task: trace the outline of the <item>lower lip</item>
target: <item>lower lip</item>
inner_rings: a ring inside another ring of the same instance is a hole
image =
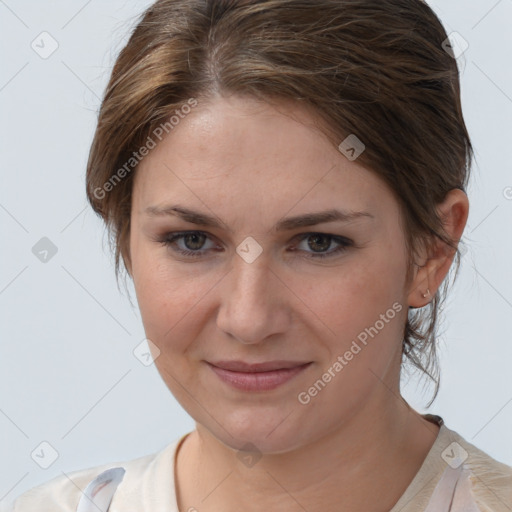
[[[265,391],[272,390],[285,383],[309,367],[311,363],[306,364],[298,367],[262,372],[237,372],[224,369],[209,364],[210,368],[220,377],[220,379],[238,389],[245,391]]]

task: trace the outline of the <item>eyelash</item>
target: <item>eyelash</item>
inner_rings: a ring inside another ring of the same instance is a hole
[[[317,235],[323,236],[328,238],[330,242],[334,241],[340,245],[332,251],[324,253],[307,253],[310,255],[305,258],[318,259],[328,258],[346,251],[349,247],[353,246],[353,242],[347,238],[326,233],[314,232],[309,232],[298,235],[299,239],[298,244],[312,236]],[[161,244],[184,256],[195,258],[203,256],[205,251],[197,250],[198,251],[185,250],[177,248],[174,245],[177,240],[182,239],[188,235],[203,235],[208,239],[210,238],[207,233],[200,231],[185,231],[183,232],[179,232],[166,234],[163,238],[156,240]]]

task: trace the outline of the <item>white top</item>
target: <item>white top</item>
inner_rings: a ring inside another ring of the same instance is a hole
[[[158,452],[139,458],[76,471],[57,477],[22,494],[8,507],[1,510],[8,512],[126,512],[179,512],[176,497],[174,474],[177,450],[189,433],[187,433]],[[437,422],[440,426],[439,434],[422,465],[404,493],[390,512],[512,512],[512,468],[495,460],[446,427],[440,416],[424,415],[428,420]]]

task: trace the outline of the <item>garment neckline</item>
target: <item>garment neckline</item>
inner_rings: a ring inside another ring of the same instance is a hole
[[[391,512],[400,512],[406,509],[406,506],[414,499],[416,501],[421,494],[421,499],[428,501],[430,495],[438,481],[436,477],[440,477],[446,467],[446,464],[441,456],[443,451],[452,439],[454,433],[446,427],[443,418],[437,415],[429,414],[422,414],[421,416],[428,421],[439,426],[439,431],[435,440],[423,461],[420,467],[403,493],[390,511]],[[418,507],[421,504],[417,503]]]
[[[184,442],[194,431],[190,431],[177,440],[174,451],[173,460],[173,477],[174,499],[174,504],[175,510],[179,512],[178,499],[177,462],[178,454]]]
[[[440,445],[442,439],[448,430],[442,417],[437,415],[427,413],[420,415],[429,422],[440,426],[439,431],[435,440],[418,470],[402,495],[390,511],[391,512],[397,512],[402,509],[409,500],[408,498],[411,494],[411,499],[416,494],[416,490],[425,473],[431,471],[431,466],[434,466],[434,461],[441,450]],[[176,441],[173,458],[173,472],[174,506],[176,511],[179,511],[178,502],[177,461],[179,452],[184,442],[193,431],[190,431],[182,436]],[[441,457],[438,463],[440,469],[443,467]]]

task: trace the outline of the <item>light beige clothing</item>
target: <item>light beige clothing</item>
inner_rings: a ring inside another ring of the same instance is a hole
[[[124,462],[112,463],[72,472],[55,478],[20,495],[6,512],[93,512],[178,512],[174,477],[177,451],[189,433],[163,448],[160,452]],[[422,465],[404,493],[390,512],[512,512],[512,467],[500,463],[465,440],[455,432],[447,428],[440,416],[426,415],[427,420],[437,422],[440,426],[439,434]],[[343,511],[343,503],[338,510]],[[199,502],[196,510],[201,509]]]

